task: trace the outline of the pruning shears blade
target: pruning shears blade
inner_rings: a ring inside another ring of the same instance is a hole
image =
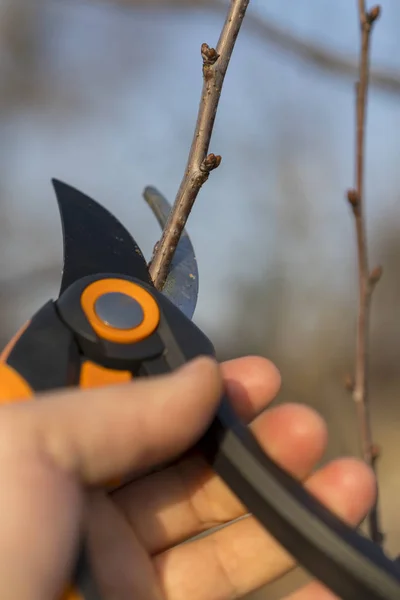
[[[190,319],[192,319],[197,303],[199,284],[199,278],[197,262],[193,246],[186,230],[183,230],[171,264],[168,276],[162,292],[166,296]],[[156,217],[159,224],[162,229],[164,228],[171,210],[171,205],[161,193],[154,187],[148,185],[143,192],[144,198]]]
[[[140,249],[128,231],[110,212],[93,200],[78,190],[54,178],[52,181],[56,194],[62,223],[64,252],[63,268],[60,295],[77,280],[86,276],[98,274],[100,264],[102,272],[130,276],[151,284],[147,263]]]
[[[54,178],[52,182],[55,190],[61,218],[63,233],[64,259],[60,295],[77,280],[83,277],[98,274],[100,264],[103,272],[112,273],[134,277],[152,285],[146,260],[137,244],[129,232],[109,211],[89,197],[75,188]],[[186,230],[184,230],[175,253],[162,293],[180,309],[190,320],[193,316],[198,298],[198,269],[194,249]],[[152,187],[147,187],[144,192],[145,199],[156,217],[162,229],[168,218],[171,206],[162,194]]]

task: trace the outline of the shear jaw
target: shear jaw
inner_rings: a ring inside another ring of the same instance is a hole
[[[54,178],[53,182],[62,222],[64,250],[64,260],[60,294],[75,281],[85,276],[97,274],[100,266],[101,271],[131,276],[151,284],[147,263],[140,249],[128,231],[112,214],[99,204],[78,190]],[[170,271],[162,292],[172,302],[178,307],[185,316],[191,319],[195,311],[198,294],[198,269],[193,247],[186,231],[184,230],[172,261]],[[171,207],[167,200],[154,187],[147,187],[144,192],[145,199],[155,215],[161,227],[165,226]]]
[[[192,319],[197,303],[199,284],[199,279],[197,262],[193,246],[188,234],[185,229],[182,234],[173,258],[167,279],[165,284],[161,292],[172,302],[190,319]],[[144,189],[143,195],[145,200],[152,210],[161,228],[165,227],[171,208],[170,204],[162,194],[155,187],[149,186]]]
[[[64,253],[63,268],[60,292],[60,296],[71,284],[85,276],[97,275],[99,272],[112,273],[134,277],[147,283],[151,283],[146,261],[140,249],[128,231],[109,211],[89,197],[78,190],[58,180],[53,179],[53,184],[58,204],[62,224]]]

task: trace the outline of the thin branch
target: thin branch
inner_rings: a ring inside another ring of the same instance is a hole
[[[365,175],[365,132],[370,66],[370,44],[372,27],[380,15],[381,10],[379,6],[375,6],[368,12],[364,0],[358,0],[358,9],[361,34],[360,62],[359,67],[359,80],[356,87],[356,119],[357,123],[356,144],[356,188],[348,191],[347,197],[352,209],[354,217],[357,243],[359,290],[359,302],[357,328],[355,366],[355,375],[353,391],[353,397],[356,407],[361,439],[363,457],[365,461],[375,472],[378,455],[377,447],[373,443],[370,417],[368,367],[370,309],[372,293],[382,274],[382,267],[377,267],[369,272],[367,238],[366,234],[365,215],[364,181]],[[378,500],[368,516],[369,533],[373,541],[379,544],[383,544],[384,537],[380,528],[378,512]]]
[[[150,273],[156,287],[161,290],[165,282],[169,267],[181,235],[194,203],[202,186],[207,180],[211,171],[219,166],[221,160],[220,156],[208,153],[213,128],[225,76],[234,47],[238,35],[250,0],[232,0],[230,8],[216,48],[210,48],[206,43],[202,44],[201,51],[203,62],[203,87],[196,126],[188,160],[183,178],[172,210],[150,264]]]

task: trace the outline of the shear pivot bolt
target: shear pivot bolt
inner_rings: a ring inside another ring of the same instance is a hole
[[[107,325],[120,330],[127,330],[136,328],[144,321],[144,313],[142,307],[139,302],[129,295],[119,292],[110,292],[103,294],[97,298],[94,308],[99,319]]]

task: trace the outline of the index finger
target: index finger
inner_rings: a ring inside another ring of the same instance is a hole
[[[221,364],[221,369],[224,382],[225,388],[237,414],[244,422],[249,423],[264,410],[275,397],[279,390],[281,383],[281,379],[279,371],[273,363],[267,359],[257,356],[247,356],[227,361]]]
[[[4,453],[12,453],[49,461],[59,470],[74,476],[84,484],[100,484],[156,465],[174,458],[188,449],[198,440],[212,419],[222,392],[222,378],[218,365],[209,358],[199,358],[167,375],[138,379],[132,383],[85,390],[76,389],[44,394],[36,401],[2,407],[2,435],[0,441],[0,459]]]

